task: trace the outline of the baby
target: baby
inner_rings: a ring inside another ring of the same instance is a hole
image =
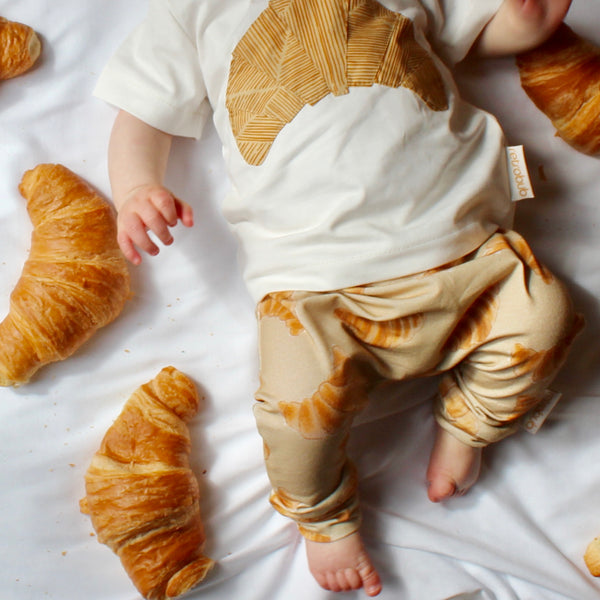
[[[365,407],[369,391],[383,380],[442,374],[439,397],[433,407],[438,429],[427,472],[429,498],[436,503],[467,490],[478,478],[482,448],[514,432],[521,417],[539,402],[563,361],[578,324],[563,285],[537,261],[524,240],[511,229],[513,212],[502,131],[494,118],[460,99],[449,69],[471,52],[486,56],[522,52],[545,41],[565,18],[571,0],[179,0],[150,0],[149,15],[117,52],[101,76],[96,94],[120,108],[109,143],[109,170],[118,219],[118,241],[127,259],[139,265],[142,251],[154,256],[159,250],[149,231],[166,246],[173,241],[170,229],[179,222],[192,227],[193,209],[163,186],[172,136],[200,137],[204,121],[211,112],[221,143],[233,190],[223,203],[224,214],[239,239],[245,279],[257,305],[261,378],[254,408],[276,509],[296,522],[305,540],[310,569],[320,586],[335,591],[363,588],[370,597],[381,592],[381,580],[361,541],[356,473],[344,450],[354,416]]]

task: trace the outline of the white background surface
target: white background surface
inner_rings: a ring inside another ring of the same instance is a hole
[[[133,600],[139,598],[114,554],[94,538],[89,518],[78,513],[85,471],[105,432],[133,390],[170,363],[193,377],[206,398],[204,408],[192,423],[193,463],[203,491],[202,506],[208,537],[206,552],[220,563],[210,580],[188,597],[209,600],[238,597],[244,600],[317,600],[339,596],[320,590],[307,573],[302,543],[293,525],[275,513],[267,502],[268,485],[262,464],[262,445],[251,414],[252,394],[257,384],[253,308],[235,264],[235,246],[217,208],[227,186],[214,133],[210,127],[203,142],[176,141],[167,183],[196,209],[196,227],[175,230],[176,244],[132,271],[134,295],[117,321],[97,334],[72,358],[41,370],[31,384],[18,389],[0,389],[0,597],[4,600]],[[524,144],[537,197],[519,204],[517,226],[543,261],[565,280],[588,323],[556,385],[565,396],[538,435],[518,434],[486,452],[482,479],[468,495],[439,506],[428,502],[423,481],[434,428],[428,405],[436,387],[433,379],[391,387],[378,397],[355,428],[351,449],[361,474],[365,518],[364,535],[384,580],[382,599],[431,600],[592,600],[600,597],[600,582],[589,575],[581,558],[586,546],[600,531],[600,390],[598,329],[600,162],[568,148],[521,90],[512,59],[470,64],[461,73],[465,94],[500,117],[510,144]],[[24,77],[0,83],[0,316],[8,312],[8,298],[27,256],[31,227],[17,187],[23,172],[41,162],[62,162],[108,195],[105,152],[115,111],[91,96],[98,73],[118,43],[145,14],[146,0],[56,0],[52,2],[0,0],[0,15],[32,25],[43,39],[43,55],[37,67]],[[598,0],[575,0],[568,22],[600,45]],[[338,597],[359,599],[361,591]]]

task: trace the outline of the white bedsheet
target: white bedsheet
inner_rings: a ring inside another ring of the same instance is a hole
[[[178,139],[168,174],[168,185],[195,207],[197,225],[192,229],[176,228],[176,243],[132,271],[134,295],[119,318],[67,360],[44,368],[27,387],[0,390],[0,599],[5,600],[133,600],[139,597],[114,554],[93,537],[90,519],[79,512],[84,473],[104,434],[132,391],[170,364],[192,376],[207,399],[191,426],[194,467],[202,486],[202,508],[208,536],[206,551],[220,566],[189,599],[295,600],[361,597],[362,591],[338,596],[320,589],[307,572],[302,542],[293,525],[273,511],[267,501],[269,489],[262,463],[262,445],[251,414],[252,396],[257,383],[253,308],[235,264],[236,247],[217,209],[227,186],[214,132],[209,128],[202,143]],[[589,575],[581,557],[587,545],[600,531],[600,388],[598,335],[600,283],[600,162],[568,148],[522,92],[512,59],[470,64],[462,70],[464,93],[495,113],[504,125],[509,143],[525,145],[537,198],[519,204],[517,224],[541,259],[565,280],[588,324],[555,386],[564,396],[537,436],[522,432],[487,451],[481,480],[469,494],[438,506],[428,502],[423,481],[434,428],[429,405],[436,388],[433,379],[389,387],[370,407],[355,428],[350,448],[361,473],[365,540],[383,578],[382,599],[429,600],[592,600],[600,597],[600,582]],[[61,162],[109,195],[105,153],[115,110],[91,96],[98,73],[118,43],[144,15],[147,0],[53,0],[0,0],[0,15],[32,25],[43,38],[43,55],[37,67],[25,76],[0,83],[0,315],[7,313],[9,297],[28,252],[31,227],[17,187],[23,172],[41,162]],[[600,45],[598,0],[575,0],[568,22]]]

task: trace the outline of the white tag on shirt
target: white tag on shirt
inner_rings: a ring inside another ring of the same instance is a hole
[[[512,146],[506,148],[512,201],[517,201],[534,198],[535,196],[529,174],[525,157],[524,147],[522,146]]]
[[[550,413],[562,397],[561,393],[551,390],[547,390],[544,399],[533,409],[522,417],[521,422],[521,427],[528,432],[534,434],[538,432]]]

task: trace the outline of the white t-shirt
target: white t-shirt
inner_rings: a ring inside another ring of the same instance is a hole
[[[223,212],[240,241],[242,265],[249,290],[256,300],[273,291],[297,289],[323,291],[394,278],[439,266],[474,250],[499,227],[510,228],[513,214],[502,131],[494,117],[460,100],[448,67],[461,60],[503,0],[256,0],[151,0],[147,17],[114,54],[99,80],[95,94],[157,128],[174,135],[200,137],[207,116],[212,113],[233,189],[223,202]]]

